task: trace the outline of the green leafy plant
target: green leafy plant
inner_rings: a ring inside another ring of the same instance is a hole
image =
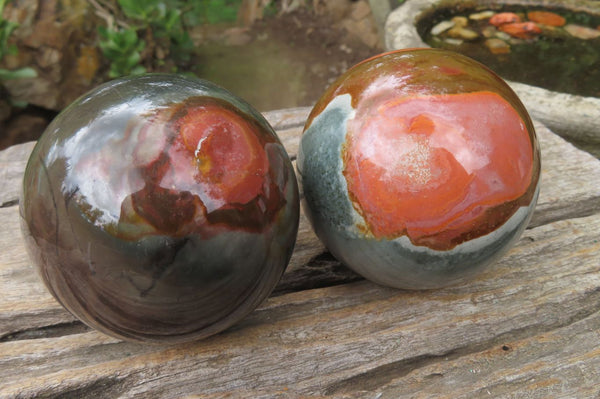
[[[26,68],[22,68],[15,70],[9,70],[0,68],[0,82],[3,81],[15,79],[29,78],[33,78],[37,77],[37,73],[34,69],[29,67],[24,67]]]
[[[16,54],[18,50],[16,46],[9,44],[9,38],[13,32],[18,26],[18,24],[14,22],[6,20],[2,17],[5,5],[11,0],[0,0],[0,62],[7,54]],[[25,78],[32,78],[37,77],[37,72],[33,68],[27,67],[14,70],[0,68],[0,86],[4,81]],[[9,97],[8,103],[16,107],[23,107],[27,106],[27,101],[17,101]]]
[[[118,0],[118,3],[125,16],[130,19],[138,30],[151,34],[153,39],[155,40],[173,56],[179,61],[187,61],[193,48],[193,44],[185,27],[182,18],[182,9],[185,9],[186,3],[180,0]]]
[[[194,46],[183,22],[182,13],[186,6],[186,2],[179,0],[117,0],[119,15],[115,15],[116,23],[114,19],[107,19],[107,27],[99,27],[100,47],[105,57],[111,62],[109,76],[114,77],[131,74],[143,73],[147,70],[143,65],[164,65],[167,58],[175,64],[189,61]]]
[[[199,24],[204,23],[213,24],[227,22],[235,22],[237,18],[237,15],[241,0],[200,0],[192,2],[189,12],[185,14],[191,24]]]
[[[2,17],[2,13],[4,8],[7,3],[7,0],[0,0],[0,59],[7,54],[14,54],[17,50],[15,45],[9,45],[8,40],[13,31],[18,27],[17,23],[6,20]]]
[[[2,60],[5,55],[12,54],[16,54],[17,50],[16,46],[9,44],[9,38],[13,32],[18,26],[18,24],[14,22],[6,20],[2,17],[2,14],[5,6],[8,2],[8,0],[0,0],[0,60]],[[38,76],[35,70],[29,67],[26,67],[15,70],[11,70],[0,68],[0,82],[13,79],[28,78],[32,78]]]
[[[145,46],[145,42],[138,37],[136,30],[130,28],[128,29],[122,28],[110,29],[101,26],[97,29],[100,36],[99,46],[105,57],[111,62],[109,72],[109,77],[114,78],[121,76],[132,74],[141,74],[147,71],[140,63],[141,57],[141,52]]]

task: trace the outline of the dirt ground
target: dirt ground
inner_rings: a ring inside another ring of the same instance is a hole
[[[306,92],[304,98],[299,100],[298,105],[307,106],[312,105],[320,96],[326,87],[350,67],[363,60],[381,52],[383,48],[368,46],[342,28],[336,27],[328,16],[318,16],[308,10],[299,10],[299,11],[276,18],[259,21],[253,29],[258,38],[262,34],[288,45],[292,50],[298,54],[307,68],[304,84]]]
[[[211,26],[202,30],[195,39],[198,43],[196,54],[188,70],[179,69],[179,72],[192,72],[198,76],[212,81],[226,88],[245,99],[260,111],[312,105],[330,83],[351,66],[366,58],[381,52],[381,45],[369,46],[340,26],[329,15],[318,15],[310,8],[301,8],[292,12],[263,18],[247,28],[236,26]],[[0,125],[0,149],[19,143],[38,139],[57,112],[30,105],[22,110],[13,110],[11,117]]]

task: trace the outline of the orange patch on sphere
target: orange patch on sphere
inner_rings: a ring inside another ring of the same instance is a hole
[[[349,193],[355,207],[365,220],[371,233],[378,239],[407,235],[415,245],[421,245],[440,250],[447,250],[467,240],[489,233],[505,222],[519,207],[515,203],[529,191],[533,170],[533,148],[526,126],[512,106],[499,95],[489,92],[450,94],[384,100],[376,107],[358,107],[356,117],[348,123],[348,135],[344,152],[344,171]]]
[[[231,111],[217,106],[209,105],[203,105],[190,110],[179,121],[180,137],[183,144],[196,164],[197,169],[196,180],[207,185],[211,195],[218,200],[222,200],[228,203],[246,203],[258,195],[262,188],[264,176],[268,168],[266,155],[251,126],[242,117]]]

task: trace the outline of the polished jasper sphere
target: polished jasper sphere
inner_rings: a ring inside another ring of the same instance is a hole
[[[310,113],[301,141],[297,165],[305,196],[305,209],[317,234],[335,257],[363,276],[379,284],[400,288],[419,289],[440,287],[462,281],[503,254],[520,235],[530,219],[538,196],[540,169],[540,153],[532,123],[523,105],[505,82],[479,63],[455,53],[433,49],[413,49],[390,52],[367,60],[350,69],[328,88]]]
[[[270,293],[280,278],[291,256],[297,233],[299,213],[298,190],[293,168],[285,150],[268,122],[245,102],[209,82],[172,75],[148,75],[117,80],[103,85],[74,102],[52,122],[34,149],[25,172],[21,205],[22,226],[29,252],[49,290],[62,305],[88,325],[117,337],[138,341],[179,342],[202,338],[229,327],[257,307]]]

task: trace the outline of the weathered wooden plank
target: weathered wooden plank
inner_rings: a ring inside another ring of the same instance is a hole
[[[265,112],[264,116],[271,125],[276,131],[285,130],[290,128],[303,127],[306,120],[311,110],[311,107],[297,107],[299,108],[284,109]]]
[[[412,372],[405,378],[396,379],[385,386],[377,389],[380,398],[417,397],[426,396],[440,398],[480,398],[484,397],[503,398],[525,397],[530,398],[597,398],[600,392],[598,385],[598,377],[600,370],[600,350],[594,343],[599,340],[600,316],[597,312],[587,317],[556,330],[495,346],[489,349],[463,356],[448,356],[442,361],[429,364]],[[461,384],[452,384],[458,380]]]
[[[549,221],[563,218],[590,214],[596,212],[600,203],[600,186],[589,183],[593,176],[600,176],[600,166],[590,156],[576,149],[538,124],[537,129],[540,137],[543,153],[542,191],[537,211],[532,222],[534,226]],[[303,218],[295,252],[288,270],[275,294],[303,287],[316,287],[337,282],[354,281],[357,277],[331,258],[319,259],[315,262],[307,263],[313,258],[323,253],[324,249],[315,236],[310,227]],[[43,309],[58,318],[47,324],[41,313],[34,313],[29,316],[37,321],[31,328],[37,328],[43,326],[61,326],[73,320],[63,315],[43,289],[37,291],[31,287],[28,295],[30,302],[25,306],[20,298],[5,301],[4,308],[11,311],[4,314],[0,312],[0,320],[12,320],[0,326],[0,336],[18,333],[27,325],[27,317],[16,317],[16,313],[22,306],[39,310]],[[18,173],[18,168],[24,168],[24,158],[33,145],[29,143],[6,151],[0,154],[12,172],[7,178],[7,192],[17,193],[22,172]],[[301,119],[288,116],[287,112],[281,111],[282,116],[269,119],[291,121],[284,126],[294,126],[280,133],[292,155],[297,144],[303,123]],[[11,249],[5,255],[14,253],[18,254],[23,262],[27,262],[20,241],[15,245],[7,241],[6,247]],[[4,219],[8,231],[18,232],[18,223],[16,219]],[[13,273],[24,273],[20,264],[15,264]],[[35,277],[29,270],[30,284],[37,284]],[[12,275],[9,283],[13,286],[19,281]],[[8,203],[14,204],[17,198],[15,193],[14,198],[8,198]],[[308,109],[301,109],[300,114],[305,115]],[[43,301],[36,308],[36,300]],[[19,326],[14,323],[19,320],[23,322]],[[6,265],[12,264],[10,259]]]
[[[29,330],[72,322],[74,318],[68,313],[63,310],[45,288],[28,259],[23,242],[20,238],[20,227],[18,206],[12,206],[7,208],[0,208],[0,222],[1,226],[0,247],[0,340],[5,339],[12,334]]]
[[[299,141],[305,122],[310,112],[311,108],[309,107],[270,111],[265,113],[265,117],[277,132],[290,157],[294,160],[297,154]]]
[[[562,397],[594,396],[600,381],[600,359],[597,346],[600,323],[600,197],[600,162],[536,124],[542,146],[543,168],[540,201],[530,229],[508,255],[477,278],[459,286],[433,291],[401,291],[380,287],[359,278],[326,253],[303,217],[298,242],[289,270],[271,298],[239,324],[224,333],[197,343],[168,347],[125,343],[86,328],[60,307],[45,290],[28,261],[20,236],[17,197],[25,157],[32,146],[0,152],[0,164],[16,171],[1,179],[5,192],[0,217],[0,397],[212,397],[391,397]],[[308,108],[268,114],[293,157]]]
[[[17,206],[0,209],[0,223],[9,234],[4,234],[0,242],[0,290],[7,293],[0,306],[0,338],[32,333],[32,329],[41,329],[39,335],[54,334],[56,330],[71,329],[73,318],[60,307],[39,284],[37,277],[29,265],[20,237]],[[531,225],[536,226],[555,220],[592,214],[600,210],[600,185],[594,183],[600,176],[600,163],[588,154],[578,150],[540,124],[536,124],[541,143],[543,164],[541,193],[539,203]],[[306,219],[302,217],[297,243],[288,271],[275,291],[276,295],[290,291],[356,281],[358,277],[334,259],[324,253],[325,249],[314,234]],[[1,152],[13,173],[7,177],[7,190],[17,193],[22,173],[16,172],[19,165],[24,168],[23,156],[27,156],[26,150],[30,150],[33,146],[29,143],[7,151],[10,157]],[[290,118],[296,126],[283,131],[282,137],[287,144],[291,154],[297,146],[303,123]],[[16,197],[8,203],[15,204]]]
[[[0,345],[0,368],[7,383],[2,393],[6,395],[52,395],[78,392],[90,396],[101,392],[118,393],[123,397],[143,397],[150,394],[161,397],[175,397],[201,393],[217,394],[244,388],[274,392],[286,390],[300,394],[335,395],[360,391],[385,392],[392,397],[399,392],[453,396],[462,390],[474,397],[486,389],[503,391],[502,382],[510,381],[511,394],[533,393],[532,380],[540,373],[586,366],[588,371],[572,378],[558,377],[557,388],[565,392],[597,389],[598,360],[593,355],[597,350],[597,330],[600,324],[600,214],[589,217],[557,222],[530,230],[510,254],[478,278],[462,285],[440,290],[411,292],[383,288],[366,281],[288,294],[272,298],[240,324],[227,332],[200,342],[167,348],[121,342],[93,331],[56,338],[6,342]],[[590,339],[571,343],[573,332]],[[472,378],[485,372],[492,380]]]
[[[0,152],[0,182],[2,183],[0,193],[0,207],[4,207],[14,205],[17,201],[20,194],[20,183],[22,180],[23,173],[30,154],[36,142],[30,142],[10,147]]]
[[[554,220],[591,215],[600,211],[600,162],[590,154],[580,150],[560,137],[538,122],[534,122],[535,127],[540,143],[542,155],[542,186],[535,215],[529,226],[537,226]],[[575,186],[580,188],[574,190]]]

